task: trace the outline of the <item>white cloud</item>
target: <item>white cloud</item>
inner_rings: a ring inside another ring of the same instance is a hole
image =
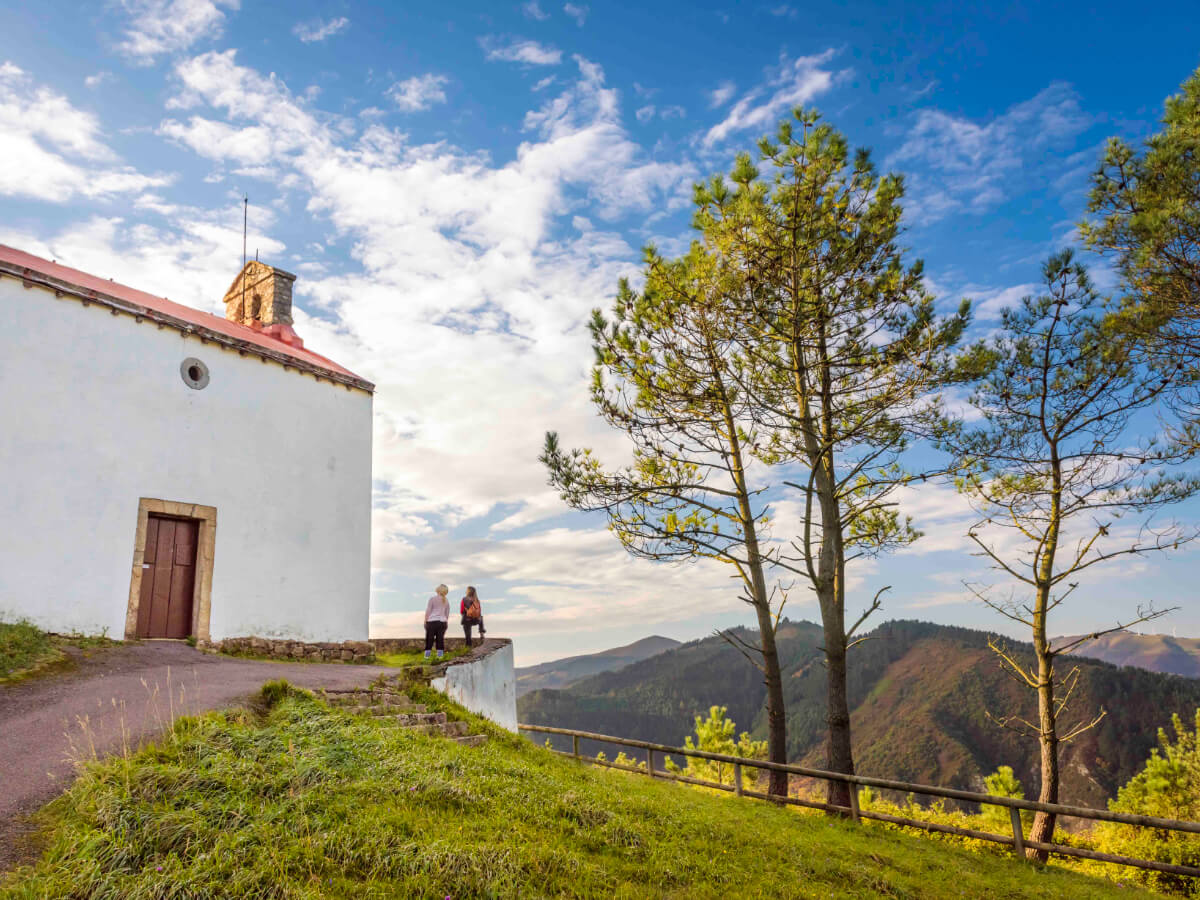
[[[790,61],[782,56],[779,66],[770,72],[765,83],[754,88],[742,96],[731,108],[723,120],[709,129],[703,140],[704,146],[711,146],[728,138],[735,133],[751,129],[763,132],[772,130],[780,117],[796,106],[806,104],[832,86],[838,74],[826,67],[835,54],[832,49],[817,55],[802,57]]]
[[[563,8],[565,14],[574,19],[577,25],[582,27],[585,23],[589,10],[587,5],[571,3],[566,3]]]
[[[112,81],[113,77],[112,73],[108,71],[102,71],[86,77],[84,81],[86,87],[90,89],[94,89]]]
[[[635,116],[638,121],[643,123],[648,121],[653,118],[656,112],[655,106],[651,105],[647,105],[636,110]]]
[[[411,112],[426,110],[436,104],[446,102],[445,85],[450,81],[446,76],[431,74],[416,76],[394,84],[385,92],[402,111]]]
[[[662,108],[660,112],[660,117],[664,119],[681,118],[686,117],[686,110],[683,106],[677,105],[670,105]]]
[[[351,24],[347,17],[338,17],[325,21],[318,19],[310,22],[298,23],[293,27],[293,34],[305,43],[320,42],[345,30]]]
[[[726,80],[720,83],[717,88],[713,89],[709,94],[710,102],[710,108],[717,108],[726,104],[736,94],[736,86],[734,82]]]
[[[999,289],[966,290],[965,294],[972,302],[972,313],[976,321],[995,321],[1000,319],[1002,311],[1017,306],[1024,296],[1035,296],[1043,290],[1043,286],[1035,283],[1026,283]]]
[[[502,42],[492,36],[480,38],[480,45],[485,51],[487,61],[501,61],[518,62],[530,65],[557,65],[561,63],[562,53],[558,49],[546,46],[532,40],[519,39]]]
[[[99,122],[93,114],[77,108],[65,97],[44,86],[38,86],[17,66],[7,62],[0,65],[0,160],[0,195],[20,196],[61,203],[80,197],[106,199],[116,195],[133,193],[169,183],[172,178],[162,174],[147,175],[121,163],[118,157],[103,141]]]
[[[1056,83],[983,124],[936,109],[920,110],[902,146],[889,157],[888,165],[903,168],[909,176],[915,215],[924,222],[934,221],[956,211],[979,213],[996,207],[1048,165],[1059,166],[1058,157],[1046,154],[1048,148],[1066,145],[1091,125],[1091,118],[1080,108],[1078,96],[1068,84]]]
[[[521,6],[522,13],[528,18],[539,21],[543,21],[549,18],[549,14],[542,10],[537,0],[530,0]]]
[[[377,601],[395,604],[395,581],[447,569],[483,582],[527,585],[521,601],[535,608],[569,577],[573,586],[595,553],[616,561],[626,554],[606,531],[583,527],[580,537],[507,537],[567,511],[547,491],[538,456],[546,429],[561,429],[565,439],[620,452],[621,443],[597,422],[587,398],[588,312],[608,304],[618,276],[637,272],[637,251],[619,234],[591,221],[651,212],[679,201],[697,173],[688,163],[651,159],[624,131],[617,95],[598,66],[577,57],[578,75],[527,113],[522,143],[507,161],[443,144],[415,144],[394,130],[359,120],[353,128],[296,97],[281,80],[240,65],[232,52],[205,54],[177,65],[179,89],[173,108],[190,107],[191,117],[164,120],[159,132],[204,156],[225,163],[270,167],[296,178],[311,217],[329,222],[337,241],[352,246],[353,266],[338,268],[326,254],[296,285],[299,312],[317,312],[297,322],[307,345],[377,382],[374,466]],[[483,548],[460,536],[459,526],[486,527],[488,517],[498,518],[492,533],[500,550]],[[637,569],[643,596],[667,576],[647,567]],[[280,264],[300,267],[302,257],[276,256]],[[591,586],[598,603],[604,590]]]
[[[238,10],[240,0],[117,0],[117,5],[128,17],[129,23],[125,30],[125,40],[116,48],[137,65],[150,65],[160,56],[187,49],[199,40],[220,35],[225,21],[223,9]]]

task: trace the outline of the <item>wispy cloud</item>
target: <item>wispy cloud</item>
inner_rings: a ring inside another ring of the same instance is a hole
[[[112,81],[114,77],[112,73],[108,71],[102,71],[86,77],[84,81],[86,87],[90,89],[95,89],[103,85]]]
[[[305,43],[321,42],[345,30],[350,25],[350,20],[345,17],[338,17],[325,21],[319,19],[308,22],[298,23],[293,27],[293,34]]]
[[[765,83],[754,88],[745,94],[732,106],[724,119],[708,131],[703,139],[704,146],[711,146],[728,138],[735,133],[751,129],[766,131],[773,127],[780,116],[795,106],[807,103],[833,85],[837,74],[827,66],[834,57],[834,50],[830,49],[818,55],[802,57],[792,60],[782,58],[779,66],[769,72]]]
[[[979,122],[932,108],[919,111],[902,145],[888,160],[888,164],[903,168],[908,176],[918,221],[932,222],[954,211],[984,212],[1007,200],[1013,191],[1025,188],[1030,177],[1037,177],[1047,162],[1057,163],[1057,156],[1048,155],[1046,149],[1068,145],[1092,124],[1092,118],[1081,109],[1078,96],[1071,86],[1060,82],[1048,86],[1031,99],[1015,105],[989,121]]]
[[[487,61],[501,61],[518,62],[531,65],[557,65],[561,63],[562,53],[558,49],[543,45],[533,40],[517,39],[501,41],[491,35],[480,39],[480,46],[484,49]]]
[[[386,93],[401,110],[408,112],[426,110],[436,104],[447,102],[444,88],[449,80],[445,75],[426,74],[407,79],[392,85]]]
[[[565,14],[574,19],[577,25],[582,27],[585,23],[590,8],[586,5],[571,3],[566,3],[563,8]]]
[[[718,85],[718,87],[709,92],[709,101],[710,108],[717,108],[724,105],[731,100],[736,92],[736,86],[734,82],[727,80]]]
[[[549,18],[549,14],[543,10],[537,0],[529,0],[529,2],[523,3],[521,7],[522,13],[528,18],[538,21],[543,21]]]
[[[130,20],[124,32],[125,38],[116,49],[137,65],[151,65],[159,56],[186,49],[202,39],[220,36],[225,20],[223,9],[238,10],[240,0],[117,0],[117,7]]]

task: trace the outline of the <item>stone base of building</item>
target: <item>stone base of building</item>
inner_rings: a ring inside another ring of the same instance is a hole
[[[255,637],[236,637],[215,641],[198,641],[196,647],[207,652],[320,662],[370,663],[375,660],[376,645],[366,641],[324,642],[313,643]]]

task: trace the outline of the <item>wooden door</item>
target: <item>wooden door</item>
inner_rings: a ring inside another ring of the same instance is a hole
[[[191,633],[198,521],[149,515],[148,519],[138,614],[137,638],[187,638]]]

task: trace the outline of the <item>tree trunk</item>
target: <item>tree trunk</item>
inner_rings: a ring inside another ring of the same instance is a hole
[[[1041,782],[1038,801],[1044,803],[1059,803],[1059,770],[1057,726],[1054,704],[1054,682],[1053,661],[1043,628],[1039,633],[1035,633],[1035,648],[1038,658],[1038,699],[1039,713]],[[1056,814],[1039,811],[1035,814],[1028,840],[1046,842],[1052,841],[1056,818]],[[1028,858],[1044,863],[1048,857],[1047,851],[1030,848],[1026,852]]]
[[[787,764],[787,726],[782,685],[782,679],[776,644],[773,619],[768,602],[759,602],[755,604],[758,620],[767,697],[768,759],[773,762]],[[774,796],[788,796],[788,776],[786,772],[770,771],[768,793]]]
[[[827,679],[827,770],[854,775],[854,767],[851,740],[850,717],[847,698],[847,656],[845,648],[844,621],[839,609],[826,613],[822,603]],[[853,786],[839,781],[829,781],[827,791],[827,803],[846,808],[850,807],[850,792]]]

